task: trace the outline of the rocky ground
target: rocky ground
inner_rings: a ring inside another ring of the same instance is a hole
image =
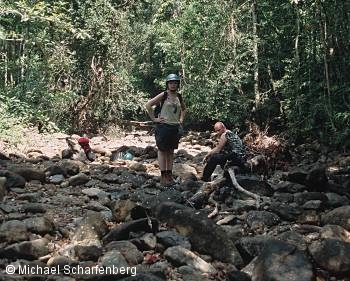
[[[246,174],[236,173],[239,185],[260,198],[259,202],[234,188],[228,178],[217,185],[205,184],[198,179],[203,168],[202,161],[204,155],[214,143],[209,133],[190,133],[184,137],[176,153],[174,171],[177,183],[172,189],[160,186],[154,137],[143,131],[130,132],[117,138],[95,137],[90,140],[96,159],[90,162],[77,144],[78,137],[61,134],[41,135],[29,129],[17,145],[0,142],[0,280],[225,280],[246,281],[288,280],[303,281],[350,280],[350,155],[343,152],[333,151],[314,143],[308,145],[276,147],[268,151],[266,166]],[[124,159],[127,151],[132,154],[132,159]],[[66,144],[68,136],[71,145]]]

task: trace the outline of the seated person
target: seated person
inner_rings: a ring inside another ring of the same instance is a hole
[[[214,130],[219,134],[220,138],[218,143],[216,147],[214,148],[205,156],[204,160],[207,162],[204,168],[202,178],[203,181],[210,181],[211,176],[217,165],[219,165],[223,168],[227,161],[229,161],[234,165],[239,167],[245,171],[246,165],[246,155],[244,146],[242,141],[237,134],[227,129],[222,122],[217,122],[214,126]]]

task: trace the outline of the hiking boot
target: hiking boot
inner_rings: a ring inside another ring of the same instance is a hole
[[[160,184],[163,186],[165,186],[167,183],[167,175],[165,174],[161,174],[160,180]]]
[[[171,174],[166,174],[166,181],[165,186],[169,187],[170,186],[174,185],[175,183],[175,182]]]

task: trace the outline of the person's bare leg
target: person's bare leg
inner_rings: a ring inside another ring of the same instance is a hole
[[[161,184],[165,184],[166,182],[166,178],[165,171],[167,167],[167,153],[166,151],[162,151],[158,149],[158,162],[159,168],[161,172],[161,177],[160,182]]]
[[[158,150],[158,161],[159,169],[162,171],[166,170],[167,166],[166,168],[167,158],[167,152],[165,151]]]
[[[166,159],[166,170],[172,170],[173,166],[174,152],[174,150],[169,150],[171,151],[168,151]]]
[[[174,150],[170,150],[168,151],[167,152],[166,161],[167,179],[167,184],[172,185],[174,182],[172,175],[173,164],[174,154]]]

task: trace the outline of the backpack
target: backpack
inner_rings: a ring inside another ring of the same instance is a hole
[[[156,106],[154,110],[154,116],[157,117],[158,117],[161,112],[162,107],[166,99],[167,99],[168,93],[169,92],[165,91],[164,90],[163,95],[161,102],[158,104]],[[183,100],[181,94],[177,93],[177,96],[179,99],[181,106],[183,105]]]
[[[244,145],[242,141],[238,135],[235,133],[230,131],[226,133],[227,144],[225,147],[226,153],[233,153],[237,155],[238,157],[243,158],[244,158],[246,153]]]

